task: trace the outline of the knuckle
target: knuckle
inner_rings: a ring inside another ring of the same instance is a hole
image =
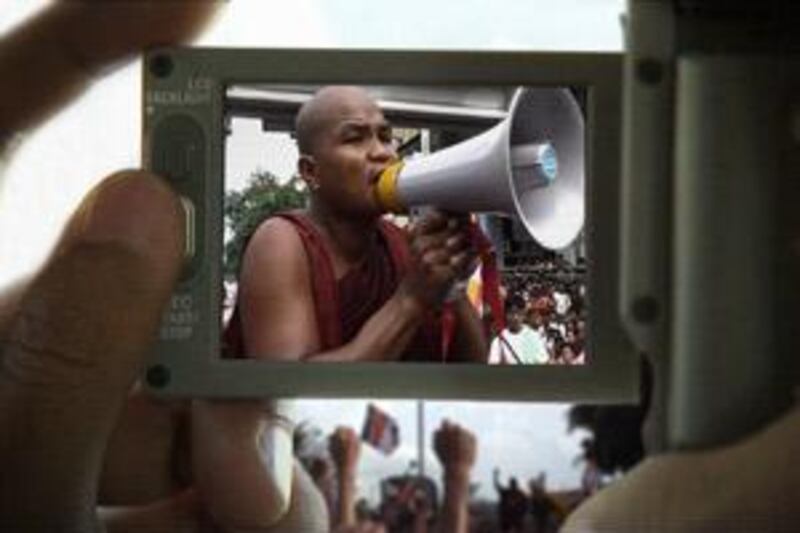
[[[429,250],[424,253],[422,258],[424,266],[427,268],[431,268],[435,266],[437,262],[437,258],[438,254],[435,250]]]

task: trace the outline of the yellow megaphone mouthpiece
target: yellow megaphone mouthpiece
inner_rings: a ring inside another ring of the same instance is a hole
[[[392,164],[383,171],[378,178],[375,190],[375,195],[378,202],[385,211],[392,213],[399,214],[407,212],[407,207],[401,202],[398,190],[398,176],[404,164],[401,160]]]

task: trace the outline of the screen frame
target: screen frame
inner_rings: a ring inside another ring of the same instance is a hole
[[[202,129],[201,169],[184,183],[167,179],[191,208],[187,213],[187,246],[194,254],[166,312],[165,323],[171,313],[182,312],[190,320],[189,335],[179,339],[159,337],[143,383],[159,395],[231,398],[268,397],[409,398],[617,403],[638,401],[640,362],[623,329],[618,310],[620,223],[622,55],[613,53],[361,50],[168,48],[149,51],[143,63],[143,167],[164,175],[156,155],[172,140],[156,133],[177,115],[191,118]],[[393,363],[269,363],[253,360],[224,360],[220,359],[223,220],[224,176],[224,115],[226,90],[229,86],[255,83],[298,84],[515,86],[586,87],[586,242],[589,265],[587,276],[587,364],[575,366],[496,366],[469,364]]]

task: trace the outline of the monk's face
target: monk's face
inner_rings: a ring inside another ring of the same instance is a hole
[[[314,169],[319,184],[318,197],[340,212],[357,215],[378,215],[381,210],[374,197],[374,185],[381,171],[398,158],[393,143],[391,128],[375,102],[362,90],[355,88],[336,88],[325,100],[325,119],[313,153]]]

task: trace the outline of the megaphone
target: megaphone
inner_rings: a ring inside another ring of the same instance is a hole
[[[399,162],[388,167],[379,177],[376,188],[376,197],[387,212],[402,213],[415,206],[432,206],[455,212],[496,213],[517,216],[534,239],[545,248],[556,250],[566,247],[577,237],[584,223],[584,123],[580,108],[568,89],[523,87],[516,90],[507,117],[494,127],[479,135],[430,155]]]

